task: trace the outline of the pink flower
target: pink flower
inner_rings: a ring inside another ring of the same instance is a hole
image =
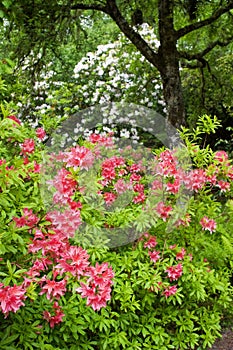
[[[103,195],[105,201],[107,205],[109,205],[114,202],[117,197],[114,193],[110,192],[105,192]]]
[[[181,251],[176,254],[176,260],[183,260],[184,257],[186,253],[186,251],[183,247],[181,250]]]
[[[156,240],[156,237],[152,236],[150,236],[150,237],[144,244],[144,248],[153,248],[158,244]]]
[[[18,124],[21,125],[21,123],[19,119],[14,115],[10,115],[9,117],[8,115],[8,118],[14,121]]]
[[[219,180],[217,183],[217,185],[221,190],[221,192],[225,192],[229,190],[230,190],[230,183],[226,181]]]
[[[174,265],[176,266],[171,266],[166,269],[167,274],[168,272],[168,277],[170,278],[170,282],[171,281],[177,280],[182,274],[183,270],[182,264],[178,263],[180,264]]]
[[[23,211],[23,216],[19,218],[13,217],[13,219],[16,223],[16,226],[19,227],[27,226],[31,228],[37,224],[39,220],[39,219],[34,213],[33,215],[32,209],[24,208]]]
[[[58,259],[58,264],[54,267],[61,272],[59,273],[62,274],[68,272],[75,276],[79,277],[85,274],[89,265],[89,261],[88,260],[89,256],[87,252],[83,248],[75,246],[70,246],[70,247],[67,251],[61,252],[61,258]]]
[[[177,291],[177,285],[173,285],[175,286],[170,286],[164,290],[162,294],[165,295],[166,298],[172,295],[174,295]]]
[[[114,274],[111,267],[109,268],[107,262],[100,265],[97,262],[96,267],[90,266],[85,275],[89,277],[86,284],[82,282],[80,283],[81,287],[80,287],[75,290],[80,293],[82,298],[87,298],[87,305],[92,307],[94,311],[95,310],[100,310],[101,308],[106,306],[106,302],[111,299],[110,298],[112,281]]]
[[[155,262],[156,263],[160,258],[160,254],[159,256],[160,252],[161,251],[149,251],[148,253],[150,257],[151,261]]]
[[[51,328],[54,328],[55,325],[61,323],[63,318],[65,315],[62,311],[61,307],[59,306],[57,302],[54,302],[53,307],[53,309],[55,314],[53,317],[48,311],[44,311],[43,314],[44,319],[49,322]]]
[[[26,299],[25,292],[26,294],[26,292],[22,286],[19,286],[15,285],[12,287],[8,286],[4,287],[2,284],[0,287],[0,308],[3,313],[7,316],[10,311],[16,312],[20,307],[24,305],[23,300]]]
[[[216,230],[216,226],[217,226],[216,222],[212,219],[210,219],[206,216],[204,216],[200,221],[200,223],[202,227],[203,230],[209,230],[211,233]]]
[[[139,193],[138,195],[133,198],[133,202],[136,204],[139,203],[143,203],[145,201],[146,197],[144,193]]]
[[[172,193],[174,194],[178,193],[180,187],[180,183],[179,179],[176,179],[173,183],[169,182],[167,183],[166,188],[167,191]]]
[[[47,214],[46,218],[52,222],[53,227],[62,232],[64,236],[68,238],[73,237],[76,231],[81,224],[82,223],[80,213],[81,212],[73,209],[68,209],[63,212],[54,211]]]
[[[43,140],[46,135],[46,134],[45,130],[41,127],[39,128],[37,128],[36,131],[36,136],[41,140]]]
[[[221,163],[227,160],[228,160],[228,154],[224,151],[217,151],[216,153],[215,151],[214,158],[214,159]]]
[[[24,155],[33,153],[33,152],[35,148],[35,141],[32,139],[25,139],[25,140],[21,146],[21,153],[24,154]]]
[[[163,202],[159,202],[156,207],[156,210],[159,215],[163,220],[163,221],[167,221],[166,220],[170,214],[171,210],[172,212],[172,207],[170,206],[166,206]]]
[[[79,168],[88,170],[92,165],[94,161],[94,154],[87,148],[83,146],[75,146],[77,147],[72,147],[69,151],[64,153],[64,160],[66,163],[67,167],[72,167],[76,170]]]
[[[58,282],[53,280],[46,279],[42,281],[45,283],[41,289],[40,295],[46,293],[46,295],[47,299],[52,300],[50,299],[55,298],[59,299],[62,295],[64,295],[66,291],[66,285],[67,281],[64,279]]]

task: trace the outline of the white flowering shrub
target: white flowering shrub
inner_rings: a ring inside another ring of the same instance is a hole
[[[123,101],[142,105],[153,109],[160,113],[165,114],[165,103],[162,97],[162,87],[160,77],[158,72],[141,54],[125,36],[121,34],[116,42],[103,45],[98,45],[96,52],[90,52],[78,62],[74,69],[74,73],[69,82],[57,81],[52,71],[52,66],[49,66],[46,74],[41,75],[42,79],[35,83],[35,97],[32,102],[33,112],[30,110],[30,117],[34,119],[39,119],[43,122],[49,116],[51,121],[54,118],[67,116],[88,107],[99,104]],[[147,24],[143,24],[138,30],[151,47],[156,50],[159,46],[159,42],[152,30]]]

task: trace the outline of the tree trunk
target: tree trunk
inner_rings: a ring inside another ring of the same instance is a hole
[[[181,125],[185,125],[185,111],[182,93],[182,87],[179,69],[179,55],[177,49],[177,37],[173,22],[173,11],[174,1],[170,0],[160,0],[159,5],[159,26],[160,46],[158,54],[159,56],[159,70],[162,78],[164,98],[167,106],[167,115],[168,121],[175,127],[179,129]]]

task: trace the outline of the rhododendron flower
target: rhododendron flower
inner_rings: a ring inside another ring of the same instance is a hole
[[[25,139],[25,140],[21,146],[21,153],[24,155],[33,153],[33,152],[35,148],[35,141],[32,139]]]
[[[94,155],[91,150],[83,146],[75,146],[77,147],[72,147],[69,151],[64,153],[64,156],[63,161],[67,163],[65,164],[69,167],[73,167],[76,171],[78,168],[87,170],[91,167],[93,163],[95,158]]]
[[[177,285],[173,285],[175,286],[170,286],[165,289],[162,293],[164,295],[165,295],[166,298],[170,296],[175,294],[177,291]]]
[[[230,190],[230,183],[226,181],[219,180],[217,183],[217,186],[220,188],[221,192],[225,192],[229,190]]]
[[[36,136],[41,140],[43,140],[46,135],[46,134],[45,130],[41,127],[39,128],[37,128],[36,131]]]
[[[14,115],[10,115],[9,117],[8,115],[8,118],[14,121],[19,125],[21,125],[21,123],[19,119]]]
[[[178,263],[180,264],[174,265],[176,266],[171,266],[166,269],[166,271],[171,282],[172,281],[176,280],[182,275],[183,269],[182,264]]]
[[[108,137],[98,134],[92,133],[94,134],[89,135],[88,140],[89,141],[94,144],[96,144],[107,147],[112,147],[114,144],[113,138],[112,137]]]
[[[59,270],[61,275],[62,274],[68,272],[75,276],[79,277],[85,274],[89,265],[90,264],[88,260],[89,258],[87,251],[80,247],[74,246],[70,246],[68,250],[60,253],[61,257],[61,258],[57,259],[58,264],[55,267],[55,269]]]
[[[170,214],[172,210],[172,207],[170,206],[166,206],[163,202],[159,202],[156,207],[156,210],[159,215],[163,220],[163,221],[167,221],[166,220]]]
[[[144,248],[153,248],[158,244],[156,240],[156,237],[152,236],[150,236],[148,240],[144,243]]]
[[[204,170],[202,169],[194,169],[184,176],[183,180],[187,188],[196,192],[198,192],[198,190],[202,189],[205,184],[208,180],[208,179]]]
[[[34,214],[33,213],[32,209],[24,208],[23,211],[23,216],[19,218],[13,217],[13,219],[16,223],[17,228],[18,227],[29,226],[31,228],[37,224],[39,220],[39,218]]]
[[[160,254],[159,256],[160,252],[161,251],[149,251],[148,253],[150,257],[151,261],[155,262],[156,263],[160,258]]]
[[[80,283],[81,287],[77,288],[76,291],[80,293],[82,298],[87,298],[87,305],[92,307],[94,311],[95,310],[100,310],[101,308],[106,306],[106,301],[110,300],[111,294],[111,289],[112,281],[114,274],[111,267],[109,268],[107,262],[100,265],[97,263],[95,267],[91,266],[88,269],[86,275],[88,279],[86,284],[82,282]]]
[[[111,192],[105,192],[103,195],[105,201],[107,205],[109,205],[114,202],[117,197],[116,194],[115,194]]]
[[[132,185],[127,183],[122,179],[118,179],[116,183],[114,185],[114,189],[118,194],[122,194],[123,193],[129,189],[132,189]]]
[[[68,238],[73,237],[76,231],[81,224],[81,219],[80,212],[76,210],[70,209],[68,209],[63,212],[54,211],[47,214],[47,219],[51,221],[52,224],[56,229],[61,231],[64,235],[64,236]]]
[[[57,175],[52,179],[54,180],[48,180],[47,183],[55,187],[57,191],[54,195],[53,199],[54,203],[58,203],[65,204],[70,200],[70,198],[74,193],[77,188],[77,181],[72,177],[72,173],[64,168],[63,168],[58,171]]]
[[[145,201],[146,197],[144,193],[139,193],[138,195],[133,198],[133,202],[136,204],[139,203],[143,203]]]
[[[228,160],[228,154],[224,151],[217,151],[216,153],[215,151],[214,158],[214,159],[220,162],[221,163],[227,160]]]
[[[210,219],[206,216],[204,216],[200,221],[200,223],[202,227],[203,230],[209,230],[211,233],[216,230],[216,226],[217,226],[216,222],[212,219]]]
[[[180,187],[180,183],[179,179],[175,179],[175,181],[173,183],[169,182],[166,184],[166,189],[169,193],[170,192],[174,194],[178,193]]]
[[[183,260],[186,253],[186,251],[183,247],[181,250],[181,251],[176,254],[176,260]]]
[[[24,306],[23,300],[27,299],[26,298],[26,293],[25,289],[21,286],[14,285],[13,287],[9,286],[4,287],[3,284],[0,284],[0,309],[6,316],[7,317],[9,312],[12,311],[15,313],[21,306]]]
[[[53,307],[53,309],[55,314],[53,317],[48,311],[44,311],[43,314],[44,319],[49,322],[51,328],[54,328],[55,325],[61,323],[63,318],[65,315],[62,311],[61,307],[59,306],[57,302],[54,302]]]
[[[50,279],[45,278],[43,281],[44,285],[42,286],[41,291],[39,294],[41,295],[46,293],[46,295],[47,299],[51,300],[53,298],[59,299],[62,295],[64,295],[66,291],[66,287],[67,281],[64,279],[60,281],[48,280]]]

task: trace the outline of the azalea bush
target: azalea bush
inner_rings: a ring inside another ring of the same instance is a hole
[[[199,140],[205,133],[214,132],[218,125],[217,121],[205,116],[201,118],[197,129],[192,131],[183,129],[182,133],[192,164],[182,164],[182,150],[171,150],[163,148],[155,150],[140,148],[140,152],[129,146],[119,149],[113,134],[91,133],[85,138],[80,138],[78,143],[55,152],[45,146],[46,133],[42,126],[32,130],[15,116],[5,114],[1,120],[0,201],[1,208],[0,273],[0,349],[78,349],[159,349],[204,349],[211,345],[220,334],[222,320],[230,309],[232,302],[231,269],[233,260],[232,217],[233,165],[226,152],[199,147]]]

